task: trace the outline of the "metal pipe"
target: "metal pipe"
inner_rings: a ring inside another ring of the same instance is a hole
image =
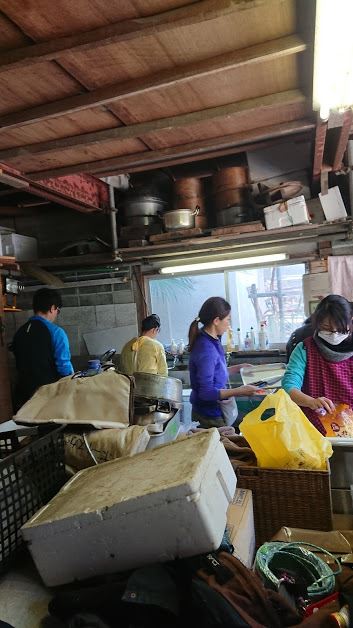
[[[115,260],[121,259],[119,253],[118,247],[117,224],[116,218],[117,210],[115,203],[114,187],[109,184],[109,190],[110,212],[110,221],[111,229],[112,249],[114,261]]]

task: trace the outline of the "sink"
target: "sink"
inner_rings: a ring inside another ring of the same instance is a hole
[[[190,386],[190,377],[189,373],[188,368],[183,368],[185,369],[173,369],[169,371],[168,372],[168,377],[174,377],[180,379],[183,383],[184,388],[185,386]]]

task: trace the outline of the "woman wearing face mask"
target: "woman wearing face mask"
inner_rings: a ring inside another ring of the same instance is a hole
[[[191,323],[189,331],[189,341],[190,357],[189,361],[190,381],[192,390],[190,400],[192,407],[192,417],[194,421],[198,421],[201,428],[220,427],[231,424],[230,418],[234,417],[234,422],[237,416],[236,403],[233,404],[234,414],[230,417],[232,413],[226,410],[227,404],[221,404],[226,400],[243,395],[253,395],[258,389],[254,386],[241,386],[237,388],[227,388],[229,377],[223,348],[221,342],[221,337],[228,329],[230,325],[230,305],[226,300],[220,297],[211,297],[204,302],[196,319]],[[231,373],[239,370],[242,365],[228,369]],[[199,330],[199,322],[204,326]]]
[[[325,430],[319,418],[320,412],[332,412],[338,403],[344,403],[353,408],[353,350],[352,327],[352,308],[350,303],[343,297],[336,295],[329,295],[320,302],[313,316],[314,334],[298,344],[291,354],[283,380],[282,385],[293,401],[299,405],[312,423],[321,433],[325,434]]]

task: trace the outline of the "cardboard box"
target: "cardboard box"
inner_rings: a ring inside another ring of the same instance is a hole
[[[339,530],[350,531],[350,532],[352,536],[352,541],[353,541],[353,515],[351,514],[338,514],[334,513],[333,516],[333,529],[335,530]],[[352,546],[353,546],[353,542],[352,542]]]
[[[291,226],[298,224],[308,224],[310,220],[304,196],[303,195],[263,208],[266,226],[267,230]]]
[[[351,553],[353,541],[353,532],[336,530],[325,532],[327,531],[321,531],[305,529],[285,527],[282,527],[274,536],[270,541],[279,541],[291,543],[294,542],[299,542],[312,543],[333,553],[346,554]]]
[[[253,508],[252,491],[245,489],[236,489],[232,503],[229,506],[227,514],[227,528],[231,542],[234,547],[234,554],[246,567],[251,568],[253,563],[255,552],[255,534]]]
[[[318,303],[325,297],[331,293],[329,277],[329,272],[320,272],[318,273],[312,273],[303,275],[303,284],[304,306],[306,316],[310,316],[315,310]]]

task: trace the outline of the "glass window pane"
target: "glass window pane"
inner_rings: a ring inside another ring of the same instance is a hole
[[[233,329],[240,328],[242,340],[252,326],[257,336],[261,322],[265,320],[269,343],[285,343],[294,329],[300,326],[305,318],[303,296],[302,277],[305,271],[305,264],[246,269],[228,272],[228,285],[230,302],[232,307],[232,323]]]
[[[161,319],[161,330],[158,339],[165,345],[169,345],[172,338],[176,341],[182,340],[187,344],[189,327],[192,321],[197,315],[201,306],[206,299],[212,296],[220,296],[225,298],[224,272],[208,274],[181,276],[162,279],[150,279],[149,284],[152,312],[158,314]]]

